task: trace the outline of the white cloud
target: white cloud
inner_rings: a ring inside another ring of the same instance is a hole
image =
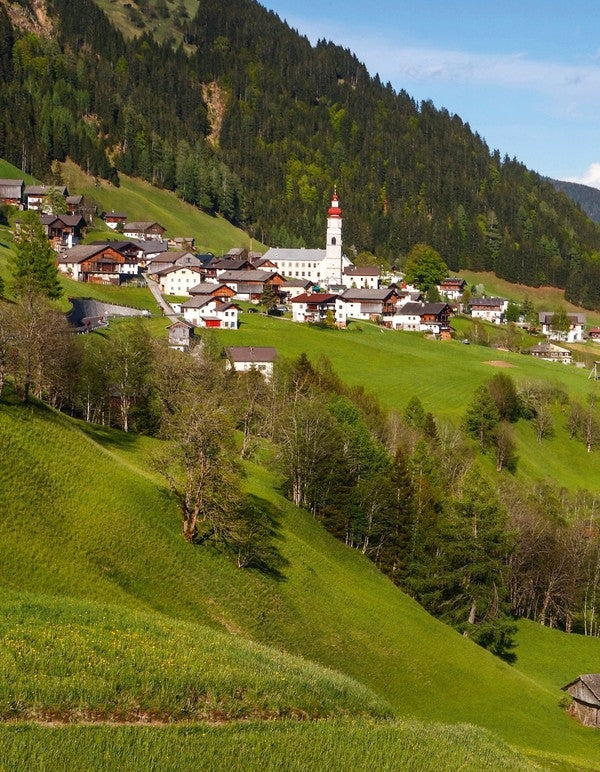
[[[573,177],[565,178],[565,181],[569,182],[573,182],[586,185],[600,189],[600,162],[594,162],[587,168],[582,177]]]

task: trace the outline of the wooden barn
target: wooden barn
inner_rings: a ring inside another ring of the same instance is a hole
[[[570,694],[573,699],[569,711],[575,718],[585,725],[600,728],[600,674],[585,674],[579,676],[573,681],[561,688]]]

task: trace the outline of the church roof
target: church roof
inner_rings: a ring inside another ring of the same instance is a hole
[[[326,249],[288,248],[272,247],[265,253],[264,257],[274,262],[279,261],[310,261],[315,262],[324,261],[326,254]]]

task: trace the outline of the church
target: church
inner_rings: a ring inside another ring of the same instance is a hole
[[[347,268],[351,268],[353,264],[342,252],[342,210],[335,190],[327,214],[326,249],[288,248],[272,247],[265,253],[264,258],[269,260],[276,265],[279,273],[287,277],[310,280],[322,288],[341,287],[344,283],[344,273]]]

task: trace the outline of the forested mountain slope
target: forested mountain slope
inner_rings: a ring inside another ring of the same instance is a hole
[[[582,184],[558,180],[548,179],[556,189],[565,193],[580,206],[583,211],[595,222],[600,222],[600,189]]]
[[[451,268],[491,269],[503,278],[533,285],[548,284],[566,288],[567,299],[588,307],[600,307],[600,264],[594,258],[600,246],[599,228],[553,186],[515,160],[490,151],[483,139],[458,117],[427,102],[421,103],[372,77],[352,53],[324,40],[314,46],[253,0],[207,0],[197,8],[164,2],[104,3],[108,11],[143,18],[161,17],[160,44],[147,32],[151,24],[132,24],[128,29],[145,28],[143,35],[126,40],[92,0],[81,0],[76,15],[67,0],[46,0],[47,15],[35,25],[24,35],[23,20],[31,0],[14,3],[0,2],[0,72],[3,106],[0,128],[0,155],[38,176],[46,175],[53,158],[73,157],[87,171],[117,181],[119,169],[176,191],[187,200],[241,224],[265,243],[321,245],[326,207],[333,185],[337,183],[345,214],[345,242],[348,249],[371,250],[393,262],[401,258],[416,242],[427,242],[439,250]],[[165,26],[171,18],[173,34],[168,36]]]

